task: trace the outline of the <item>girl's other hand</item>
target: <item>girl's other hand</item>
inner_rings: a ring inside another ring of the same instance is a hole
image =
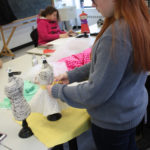
[[[65,34],[60,34],[59,37],[61,38],[65,38],[69,37],[68,34],[69,33],[63,33]]]
[[[56,77],[55,76],[54,82],[60,81],[62,84],[69,84],[68,74],[65,72],[65,73],[60,75]]]
[[[48,92],[51,97],[52,95],[51,91],[53,86],[53,85],[49,85],[46,87]]]
[[[0,68],[2,68],[3,63],[1,59],[0,60]]]
[[[70,30],[69,29],[68,34],[76,33],[72,30]]]

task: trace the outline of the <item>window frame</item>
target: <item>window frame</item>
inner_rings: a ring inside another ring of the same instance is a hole
[[[80,0],[80,7],[83,8],[92,8],[92,4],[91,6],[84,6],[84,0]]]

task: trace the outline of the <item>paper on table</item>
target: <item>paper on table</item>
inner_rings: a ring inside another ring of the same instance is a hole
[[[44,54],[48,53],[52,53],[56,51],[52,49],[44,49],[43,52]]]
[[[27,119],[27,121],[32,130],[34,134],[41,142],[49,148],[57,145],[65,143],[74,138],[78,136],[89,129],[91,124],[90,123],[90,117],[85,109],[79,109],[71,107],[69,107],[69,108],[62,111],[62,117],[60,120],[56,121],[48,121],[42,114],[38,113],[31,113],[31,114]],[[22,123],[20,122],[19,122],[20,124]]]

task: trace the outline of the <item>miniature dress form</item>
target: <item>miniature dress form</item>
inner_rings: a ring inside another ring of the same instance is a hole
[[[16,73],[9,70],[8,77],[9,75],[8,83],[5,88],[5,93],[10,100],[12,111],[14,118],[19,121],[22,121],[22,125],[23,127],[19,133],[19,135],[21,138],[25,138],[29,137],[33,134],[30,128],[27,123],[26,118],[30,115],[31,111],[31,109],[29,105],[25,99],[23,95],[23,91],[24,83],[22,79],[14,76]]]
[[[57,99],[56,99],[49,95],[49,94],[46,88],[47,85],[52,84],[54,76],[53,73],[53,68],[49,65],[45,59],[43,61],[42,67],[38,74],[36,78],[36,82],[38,83],[40,87],[36,94],[33,97],[30,103],[31,107],[31,111],[33,112],[37,112],[41,113],[45,116],[47,116],[47,119],[51,121],[55,121],[61,118],[61,109],[58,102],[57,103]]]
[[[84,13],[84,11],[80,14],[81,26],[81,33],[84,33],[83,37],[88,37],[87,33],[91,33],[90,32],[87,19],[87,15],[88,14]]]

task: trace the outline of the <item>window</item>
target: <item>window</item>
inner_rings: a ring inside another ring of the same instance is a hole
[[[92,7],[92,0],[80,0],[81,7]],[[150,0],[145,0],[147,3],[148,7],[150,7]]]
[[[84,8],[88,7],[92,7],[92,0],[80,0],[80,3],[81,7],[86,7]],[[149,8],[150,8],[150,0],[145,0]]]
[[[66,6],[73,6],[73,1],[71,0],[62,0],[62,4],[66,4]]]
[[[92,0],[80,0],[81,6],[82,7],[86,7],[84,8],[88,7],[92,7]]]
[[[58,8],[56,9],[61,8],[65,6],[73,6],[74,5],[73,0],[55,0],[55,7]]]
[[[90,0],[84,0],[84,7],[92,7],[92,1]]]

